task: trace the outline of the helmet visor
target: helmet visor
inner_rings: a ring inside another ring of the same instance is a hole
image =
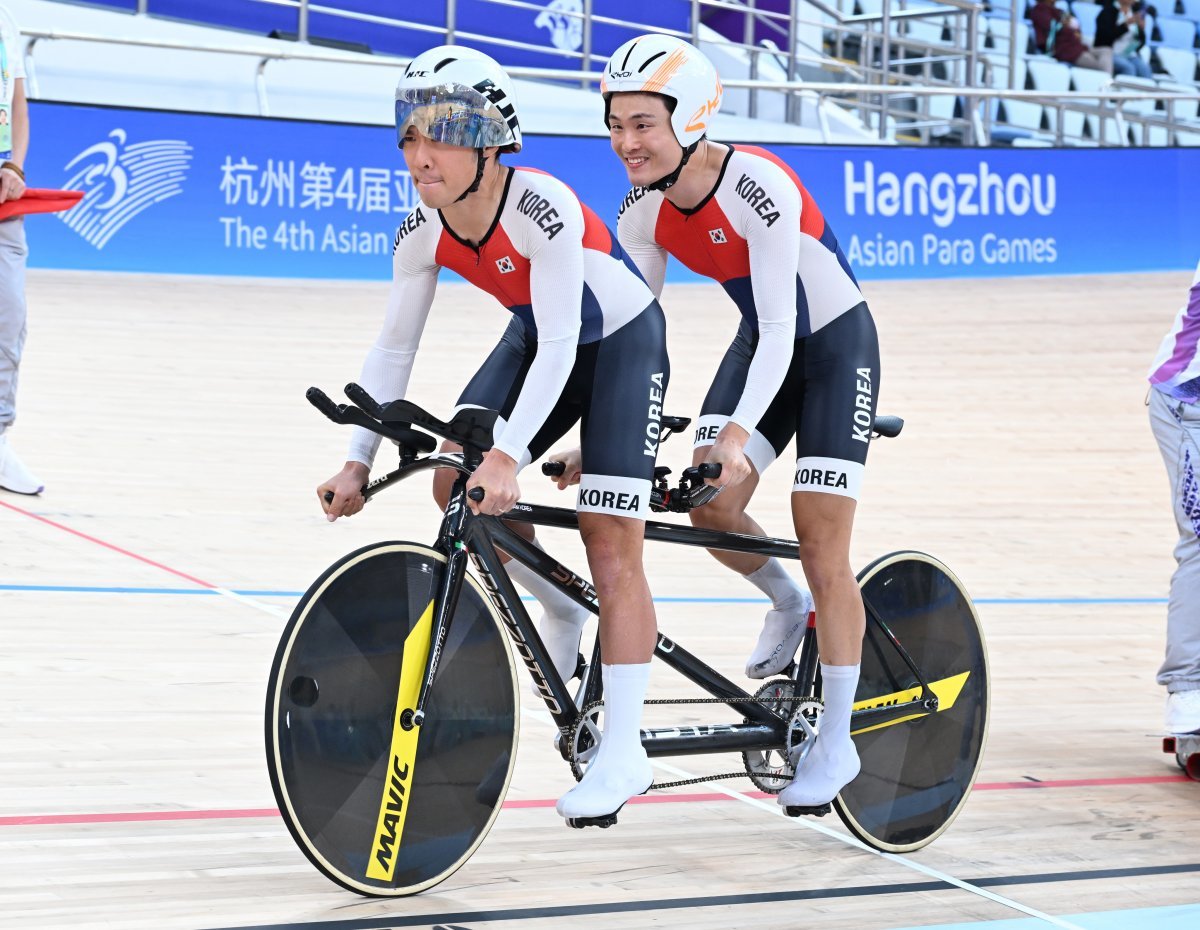
[[[406,131],[410,125],[429,139],[451,145],[473,148],[510,145],[512,140],[509,128],[498,108],[484,95],[473,88],[458,84],[446,84],[433,87],[397,90],[395,109],[398,144],[402,146]]]

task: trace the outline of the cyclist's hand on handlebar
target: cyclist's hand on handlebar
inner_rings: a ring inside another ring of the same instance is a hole
[[[317,489],[318,499],[330,522],[341,516],[351,516],[359,512],[366,503],[361,491],[369,476],[369,467],[358,462],[347,462],[340,472],[321,484]]]
[[[552,453],[548,458],[549,462],[561,464],[562,468],[561,472],[549,476],[551,481],[556,483],[558,490],[564,490],[570,486],[579,484],[582,472],[582,463],[581,450],[578,446],[572,449]]]
[[[749,438],[749,433],[739,425],[729,421],[720,432],[705,458],[705,462],[722,465],[720,474],[715,478],[706,478],[706,484],[715,487],[733,487],[751,475],[751,465],[744,452],[745,445]]]
[[[467,483],[467,491],[479,487],[485,491],[485,498],[480,503],[468,498],[468,504],[475,514],[500,515],[510,510],[519,498],[520,492],[517,480],[517,463],[508,455],[495,448],[487,452]]]

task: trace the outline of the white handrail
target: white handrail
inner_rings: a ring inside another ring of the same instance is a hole
[[[972,114],[964,118],[973,126],[978,122],[974,109],[982,101],[998,98],[1041,102],[1062,107],[1065,101],[1104,101],[1117,103],[1115,116],[1143,124],[1177,129],[1180,121],[1174,118],[1174,101],[1200,101],[1200,87],[1196,92],[1112,90],[1049,92],[998,88],[906,85],[732,79],[722,82],[726,87],[773,91],[791,94],[816,94],[824,104],[831,97],[860,96],[907,96],[914,97],[951,96],[963,98]],[[25,52],[29,97],[40,97],[33,54],[38,41],[70,41],[251,57],[260,59],[256,75],[260,115],[270,115],[265,82],[265,67],[271,61],[299,61],[348,64],[399,69],[410,59],[353,52],[327,53],[274,48],[206,45],[158,39],[125,38],[62,30],[22,30],[28,40]],[[535,80],[599,83],[604,74],[597,72],[529,67],[512,67],[505,69],[515,78]],[[1147,100],[1171,101],[1165,120],[1150,114],[1120,114],[1120,104],[1128,101]],[[985,145],[987,140],[976,134],[976,141]]]

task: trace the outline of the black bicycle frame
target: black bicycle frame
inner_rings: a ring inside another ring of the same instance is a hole
[[[433,455],[402,466],[371,484],[372,492],[424,469],[451,466],[460,470],[443,517],[436,547],[447,557],[446,571],[440,583],[433,623],[431,652],[414,713],[401,718],[404,727],[420,724],[470,558],[551,715],[564,735],[580,720],[580,709],[601,698],[599,641],[595,647],[577,695],[573,698],[550,658],[498,554],[497,547],[559,588],[566,596],[599,615],[597,592],[589,581],[519,535],[508,523],[520,523],[578,530],[578,514],[574,510],[520,502],[502,518],[472,513],[466,503],[466,475],[456,457]],[[671,639],[659,633],[654,652],[660,660],[744,717],[745,722],[642,729],[642,742],[649,755],[660,756],[776,749],[784,743],[788,721]],[[792,559],[800,557],[797,542],[647,521],[645,539]],[[868,603],[867,617],[877,625],[920,683],[922,695],[913,701],[856,711],[852,717],[852,729],[874,726],[936,708],[936,698],[919,669],[880,617]],[[817,669],[815,629],[806,630],[796,671],[797,696],[815,694]],[[563,743],[563,755],[569,758],[570,748]]]

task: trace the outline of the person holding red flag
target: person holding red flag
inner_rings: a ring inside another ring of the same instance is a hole
[[[25,270],[28,251],[24,227],[24,215],[31,213],[56,212],[69,209],[84,196],[78,191],[37,190],[26,187],[24,166],[29,145],[30,135],[21,34],[8,10],[0,5],[0,489],[21,494],[36,495],[44,491],[44,484],[24,464],[9,444],[8,431],[15,419],[15,403],[19,369],[26,336]]]
[[[7,206],[15,213],[0,220],[0,489],[23,494],[39,494],[44,488],[43,483],[23,464],[9,444],[8,431],[15,418],[15,402],[19,369],[26,333],[25,274],[27,251],[23,217],[11,202],[19,200],[26,191],[24,165],[30,137],[20,32],[7,9],[0,6],[0,160],[0,207]]]

